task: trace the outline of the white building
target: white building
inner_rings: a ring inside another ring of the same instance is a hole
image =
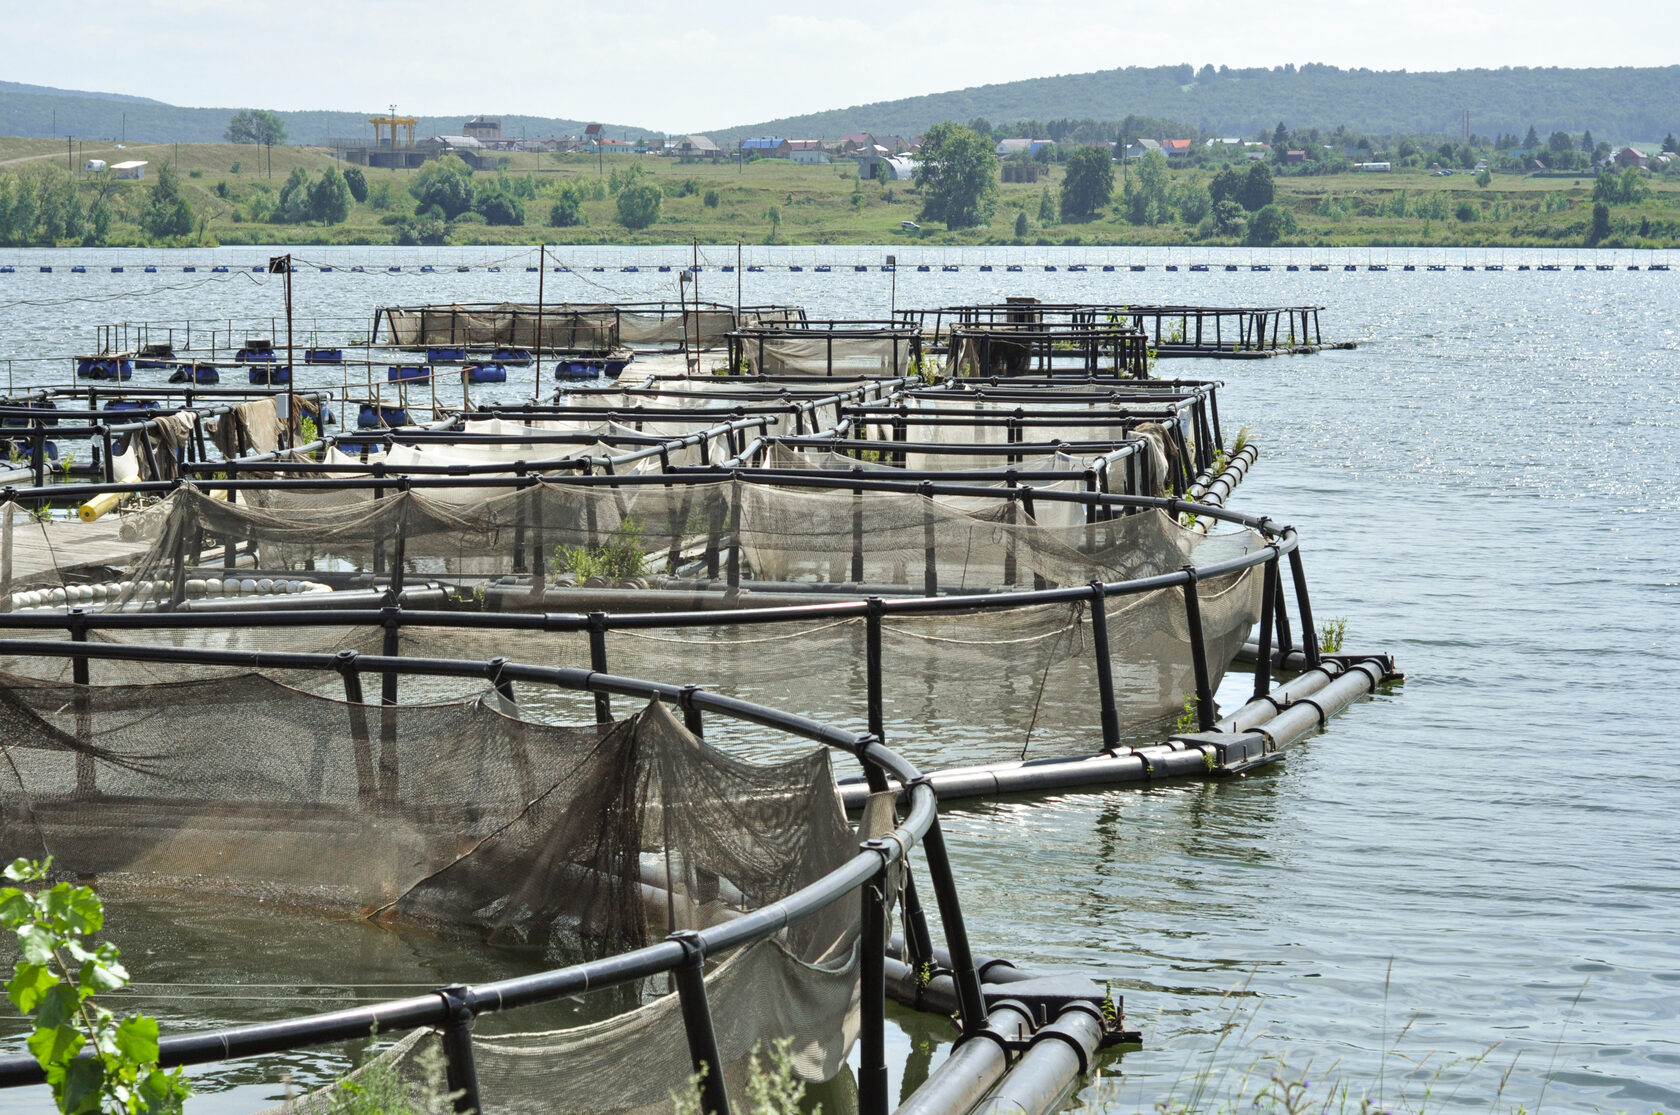
[[[117,178],[127,180],[143,180],[145,176],[145,168],[149,162],[141,160],[134,160],[113,164],[110,169],[116,172]]]

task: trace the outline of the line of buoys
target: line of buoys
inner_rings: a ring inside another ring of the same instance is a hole
[[[1041,264],[1044,271],[1083,274],[1093,269],[1115,272],[1120,266],[1137,273],[1152,269],[1197,272],[1214,272],[1215,264]],[[807,270],[804,264],[750,264],[742,269],[760,273],[766,270],[785,270],[790,273],[808,270],[825,275],[833,273],[833,264],[817,264]],[[414,270],[403,270],[402,265],[391,264],[384,273],[425,275],[466,272],[481,269],[465,264],[443,270],[428,263]],[[902,269],[889,264],[872,267],[868,264],[852,264],[852,270],[892,272],[902,270],[933,271],[932,264],[903,265]],[[972,269],[987,273],[996,268],[993,264],[943,264],[938,269],[947,274]],[[646,270],[670,271],[671,264],[624,264],[617,268],[623,274],[637,274]],[[366,274],[366,268],[324,264],[317,268],[321,274]],[[1343,272],[1388,272],[1389,264],[1342,264]],[[1295,272],[1303,269],[1301,264],[1248,264],[1249,272],[1269,272],[1277,267]],[[1547,270],[1560,273],[1565,264],[1516,264],[1514,270]],[[1405,264],[1398,268],[1412,273],[1418,270],[1448,270],[1447,264]],[[1461,264],[1457,270],[1505,270],[1505,264]],[[1571,264],[1570,270],[1616,270],[1615,264]],[[1668,264],[1626,264],[1626,270],[1669,270]],[[0,275],[19,274],[14,264],[0,265]],[[144,274],[159,275],[163,268],[149,265],[143,269]],[[54,269],[43,264],[34,274],[55,275]],[[1328,264],[1308,264],[1306,270],[1331,270]],[[186,275],[198,271],[198,265],[183,265],[180,270]],[[71,274],[87,274],[87,267],[79,264],[71,268]],[[1220,264],[1217,270],[1240,270],[1237,264]],[[1005,270],[1025,270],[1022,264],[1005,264]],[[499,274],[501,267],[484,267],[485,274]],[[225,265],[214,265],[211,272],[227,272]],[[562,274],[571,274],[571,267],[553,267]],[[723,264],[721,270],[734,273],[734,264]],[[111,274],[124,274],[124,267],[111,267]],[[688,266],[681,270],[691,273],[705,268]],[[603,266],[590,270],[607,270]],[[537,267],[526,267],[529,273]]]
[[[73,607],[126,598],[147,601],[168,600],[174,591],[172,582],[163,580],[137,582],[129,581],[62,586],[14,593],[11,597],[12,611]],[[332,587],[319,582],[297,579],[260,577],[188,579],[185,584],[187,597],[223,597],[259,595],[291,595],[330,592]]]

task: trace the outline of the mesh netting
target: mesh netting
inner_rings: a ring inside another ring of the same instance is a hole
[[[901,376],[909,372],[914,355],[910,337],[904,334],[860,335],[813,331],[798,335],[745,333],[740,340],[741,352],[751,373],[756,375],[867,376]]]
[[[678,996],[668,992],[611,1018],[567,1029],[476,1035],[473,1048],[481,1099],[487,1110],[548,1115],[552,1112],[662,1112],[672,1110],[672,1096],[688,1093],[691,1064]],[[704,981],[725,1083],[731,1096],[744,1096],[750,1057],[766,1052],[776,1039],[790,1038],[791,1067],[798,1078],[811,1083],[828,1080],[842,1071],[859,1029],[859,940],[854,916],[843,935],[829,943],[826,953],[817,956],[780,936],[747,945],[710,964]],[[421,1094],[442,1094],[441,1044],[435,1032],[417,1030],[350,1075],[353,1081],[371,1071],[386,1072]],[[891,796],[876,795],[848,840],[874,839],[892,830]],[[270,1109],[261,1115],[325,1115],[338,1091],[336,1084]],[[891,874],[887,897],[890,909],[902,883],[902,874]],[[855,911],[857,901],[847,896],[835,904],[843,911]]]
[[[495,697],[421,705],[358,705],[297,692],[268,677],[245,675],[190,682],[90,687],[9,683],[0,688],[0,813],[17,855],[54,856],[57,867],[119,886],[184,886],[420,925],[475,928],[515,939],[558,940],[588,951],[631,947],[657,935],[779,899],[828,872],[849,854],[849,830],[839,812],[826,752],[809,752],[768,765],[733,759],[695,740],[657,704],[608,728],[572,728],[521,719]],[[787,942],[799,956],[819,959],[849,932],[845,914],[804,921]]]

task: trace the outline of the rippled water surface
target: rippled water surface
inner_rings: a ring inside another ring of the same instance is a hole
[[[1326,335],[1360,342],[1358,350],[1258,362],[1177,362],[1170,373],[1222,378],[1226,428],[1251,427],[1262,458],[1235,503],[1300,527],[1318,616],[1347,618],[1349,648],[1391,651],[1406,685],[1355,707],[1281,764],[1248,778],[953,808],[948,820],[973,938],[984,951],[1114,981],[1146,1046],[1109,1062],[1077,1101],[1088,1110],[1147,1111],[1167,1096],[1246,1106],[1278,1059],[1325,1091],[1338,1078],[1396,1108],[1646,1111],[1680,1108],[1680,856],[1674,834],[1680,776],[1667,735],[1680,616],[1680,509],[1670,456],[1677,439],[1677,273],[1534,271],[1452,271],[1380,272],[977,272],[978,251],[949,254],[963,271],[897,274],[810,271],[819,250],[760,251],[759,259],[807,266],[741,276],[748,302],[800,302],[818,316],[880,315],[888,308],[1033,294],[1057,301],[1325,304]],[[287,988],[147,990],[195,997],[146,1000],[170,1029],[328,1005],[307,997],[530,970],[542,959],[358,926],[255,918],[173,901],[119,903],[112,923],[139,977],[163,983],[286,984]],[[193,276],[169,253],[8,253],[18,273],[0,276],[0,356],[62,356],[89,346],[95,322],[267,317],[280,303],[266,276],[204,274],[213,261],[258,262],[260,249],[196,252]],[[381,302],[533,298],[535,279],[516,258],[499,273],[452,271],[495,258],[492,250],[300,249],[312,260],[367,263],[368,274],[300,272],[299,319],[364,321]],[[548,277],[547,297],[581,300],[674,297],[675,274],[618,272],[613,252],[586,250],[569,261],[613,269]],[[276,1071],[218,1070],[196,1111],[233,1113],[275,1094]],[[959,708],[906,709],[892,727],[908,753],[916,734],[987,737]],[[903,1015],[894,1048],[912,1077],[941,1030]],[[15,362],[14,382],[62,378],[67,363]],[[701,297],[734,300],[735,277],[705,272]],[[340,1065],[336,1054],[293,1062],[302,1077]],[[834,248],[837,264],[867,252]]]

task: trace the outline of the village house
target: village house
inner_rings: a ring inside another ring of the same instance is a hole
[[[685,135],[674,141],[670,146],[672,153],[684,160],[707,158],[715,161],[721,153],[717,144],[705,135]]]
[[[829,154],[820,140],[806,139],[804,140],[788,140],[789,156],[793,162],[808,165],[826,164],[830,162]]]
[[[739,146],[743,156],[766,158],[789,158],[791,154],[791,146],[787,139],[775,137],[762,137],[743,140]]]

